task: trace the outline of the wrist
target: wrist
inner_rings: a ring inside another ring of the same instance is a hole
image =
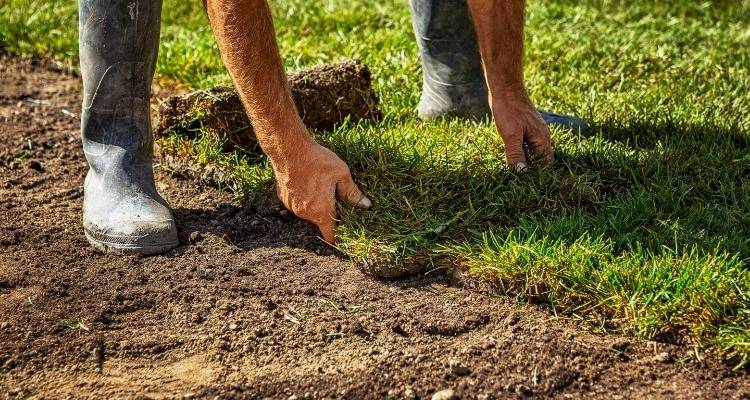
[[[527,91],[523,83],[515,83],[511,84],[495,85],[494,90],[490,89],[490,103],[492,107],[501,106],[508,103],[532,105],[532,103]]]
[[[305,127],[301,122],[285,127],[283,125],[275,128],[268,128],[259,130],[258,137],[259,143],[264,152],[268,157],[275,170],[285,170],[287,165],[292,161],[299,158],[301,154],[305,152],[316,143]]]

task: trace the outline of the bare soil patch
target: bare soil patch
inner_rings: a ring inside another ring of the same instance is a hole
[[[174,208],[182,245],[165,255],[146,258],[107,256],[88,246],[81,229],[82,182],[87,167],[79,143],[79,79],[31,62],[2,59],[0,63],[0,352],[0,398],[330,398],[430,398],[437,390],[452,389],[459,398],[750,398],[750,383],[746,371],[732,371],[716,360],[698,360],[690,348],[583,331],[572,321],[557,319],[547,311],[457,287],[450,276],[427,275],[396,281],[376,280],[361,273],[315,237],[313,228],[284,212],[263,211],[235,202],[228,193],[158,172],[158,186]]]

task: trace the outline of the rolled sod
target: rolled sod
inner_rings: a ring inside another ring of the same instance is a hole
[[[364,119],[375,120],[380,119],[379,100],[372,87],[372,78],[367,66],[356,60],[348,60],[333,64],[326,64],[288,74],[292,96],[297,109],[307,129],[322,131],[330,130],[342,123],[348,118],[353,123]],[[215,87],[194,92],[187,95],[170,97],[161,103],[155,128],[155,134],[157,138],[175,135],[193,139],[199,132],[223,142],[225,151],[230,152],[238,147],[247,152],[260,152],[252,127],[239,96],[233,87]]]

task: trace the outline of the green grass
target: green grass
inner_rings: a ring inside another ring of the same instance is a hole
[[[528,6],[527,74],[529,90],[539,107],[583,115],[595,128],[589,137],[554,131],[558,162],[553,167],[516,175],[503,165],[502,144],[491,125],[449,120],[423,122],[413,118],[420,87],[419,61],[412,35],[408,8],[404,1],[297,0],[272,3],[285,67],[294,69],[348,57],[358,57],[371,66],[386,116],[380,123],[347,125],[317,138],[348,161],[357,180],[376,204],[368,213],[342,207],[341,248],[359,263],[399,266],[454,267],[505,295],[549,305],[555,312],[595,322],[599,327],[662,340],[680,339],[707,351],[717,351],[737,366],[750,361],[750,51],[750,1],[660,1],[531,0]],[[167,0],[165,6],[158,79],[175,80],[196,88],[228,81],[198,1],[182,2]],[[11,53],[27,56],[43,55],[76,66],[75,7],[71,1],[7,0],[0,4],[0,47]],[[237,194],[250,198],[270,185],[270,167],[240,154],[220,155],[220,145],[199,138],[189,150],[202,162],[220,165],[231,174]]]

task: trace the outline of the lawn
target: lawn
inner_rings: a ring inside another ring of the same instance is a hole
[[[360,266],[460,268],[468,277],[502,295],[547,305],[556,314],[578,318],[596,329],[618,331],[659,340],[681,340],[702,352],[718,352],[734,366],[750,364],[750,51],[750,1],[657,1],[533,0],[528,4],[526,73],[529,91],[540,108],[580,114],[594,127],[587,137],[555,130],[556,165],[515,175],[504,166],[502,143],[491,124],[454,120],[422,122],[414,115],[420,88],[420,66],[406,2],[393,0],[327,1],[292,0],[272,2],[284,64],[291,70],[352,56],[370,65],[386,117],[378,123],[349,124],[316,136],[348,162],[357,180],[376,205],[368,212],[341,207],[340,248]],[[158,79],[200,88],[228,81],[199,1],[165,0]],[[60,0],[4,0],[0,5],[0,50],[23,56],[48,56],[76,68],[76,4]],[[239,154],[219,155],[220,144],[197,138],[192,152],[198,161],[222,166],[234,179],[233,189],[248,201],[271,185],[269,165]]]

